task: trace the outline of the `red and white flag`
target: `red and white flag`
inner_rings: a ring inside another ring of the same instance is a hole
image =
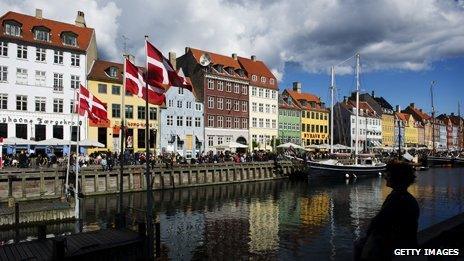
[[[143,76],[138,67],[131,62],[127,59],[125,59],[125,85],[126,91],[146,100],[146,92],[145,90],[147,85]],[[148,102],[155,105],[160,105],[164,103],[165,99],[164,92],[165,92],[164,88],[154,87],[148,84]]]
[[[79,102],[78,106],[79,110],[78,113],[82,116],[87,116],[90,120],[97,121],[104,121],[108,120],[107,109],[105,104],[96,97],[86,88],[81,85],[80,86],[78,98]]]
[[[159,87],[166,89],[170,86],[175,86],[185,88],[192,90],[192,86],[188,84],[182,71],[182,75],[180,75],[174,70],[172,65],[168,59],[164,57],[160,51],[154,46],[150,42],[146,41],[147,69],[146,79],[149,85],[153,88]]]

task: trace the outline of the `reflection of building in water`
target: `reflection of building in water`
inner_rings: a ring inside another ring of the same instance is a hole
[[[282,193],[279,199],[278,205],[279,209],[279,222],[280,226],[289,224],[296,225],[300,223],[300,201],[298,196],[294,192],[286,191]]]
[[[248,206],[246,203],[239,201],[235,201],[226,203],[218,208],[215,207],[204,214],[205,219],[204,236],[203,245],[197,249],[193,259],[240,260],[249,255],[248,246],[249,236],[249,224],[248,220],[249,214]]]
[[[250,233],[249,234],[250,239],[249,246],[250,253],[257,253],[275,250],[278,246],[279,239],[278,235],[279,227],[279,209],[277,203],[270,199],[264,201],[255,199],[250,203],[249,214]]]
[[[162,244],[169,250],[167,251],[169,259],[176,260],[191,260],[193,256],[193,253],[197,247],[201,245],[203,241],[203,234],[205,222],[204,214],[196,211],[185,210],[181,212],[177,212],[173,215],[168,215],[165,213],[161,213],[159,217],[161,228],[161,236]]]
[[[330,200],[329,196],[325,193],[311,196],[310,198],[304,197],[301,198],[301,208],[300,213],[301,223],[304,225],[314,227],[320,227],[324,226],[327,222],[329,217]]]

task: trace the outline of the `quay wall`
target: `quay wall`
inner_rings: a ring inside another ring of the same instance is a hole
[[[267,162],[206,164],[188,165],[178,165],[173,167],[157,166],[151,170],[153,189],[158,190],[233,183],[259,181],[284,178],[297,171],[299,167],[288,161],[281,161],[277,168],[273,161]],[[59,198],[64,197],[65,177],[65,169],[61,168],[54,169],[19,169],[0,171],[0,202],[8,202],[10,205],[16,201],[23,201]],[[81,168],[79,182],[80,192],[87,196],[119,193],[120,168],[116,167],[111,171],[103,171],[97,167]],[[124,192],[141,192],[146,190],[145,166],[138,165],[136,166],[125,166],[123,176]],[[74,183],[74,178],[70,176],[70,183]]]

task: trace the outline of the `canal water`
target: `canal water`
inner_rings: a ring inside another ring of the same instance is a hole
[[[345,260],[351,258],[353,241],[360,237],[390,191],[382,177],[376,177],[348,183],[344,181],[294,181],[282,180],[192,188],[159,192],[155,193],[156,216],[161,224],[162,255],[174,260],[213,259],[241,260],[246,259],[289,260]],[[417,198],[421,210],[419,224],[420,230],[464,211],[464,168],[434,168],[427,171],[417,172],[417,182],[408,190]],[[84,198],[82,214],[84,220],[83,231],[93,230],[110,227],[117,208],[117,195]],[[124,200],[134,218],[145,215],[139,210],[144,209],[146,196],[142,193],[127,194]],[[69,233],[75,230],[74,224],[49,225],[49,231],[56,234]],[[1,237],[3,241],[10,238],[12,231],[3,231]],[[29,233],[34,234],[33,230],[24,230],[20,232],[25,237]]]

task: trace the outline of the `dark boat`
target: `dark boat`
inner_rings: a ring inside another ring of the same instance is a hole
[[[453,158],[451,157],[433,156],[427,156],[427,165],[431,166],[438,165],[451,165],[453,162]]]
[[[308,175],[311,177],[328,177],[340,179],[348,179],[366,177],[370,177],[375,176],[382,175],[386,168],[386,164],[379,162],[375,162],[375,160],[369,158],[367,159],[361,159],[359,164],[344,164],[336,160],[327,160],[316,162],[318,161],[310,161],[308,162],[310,170]]]

